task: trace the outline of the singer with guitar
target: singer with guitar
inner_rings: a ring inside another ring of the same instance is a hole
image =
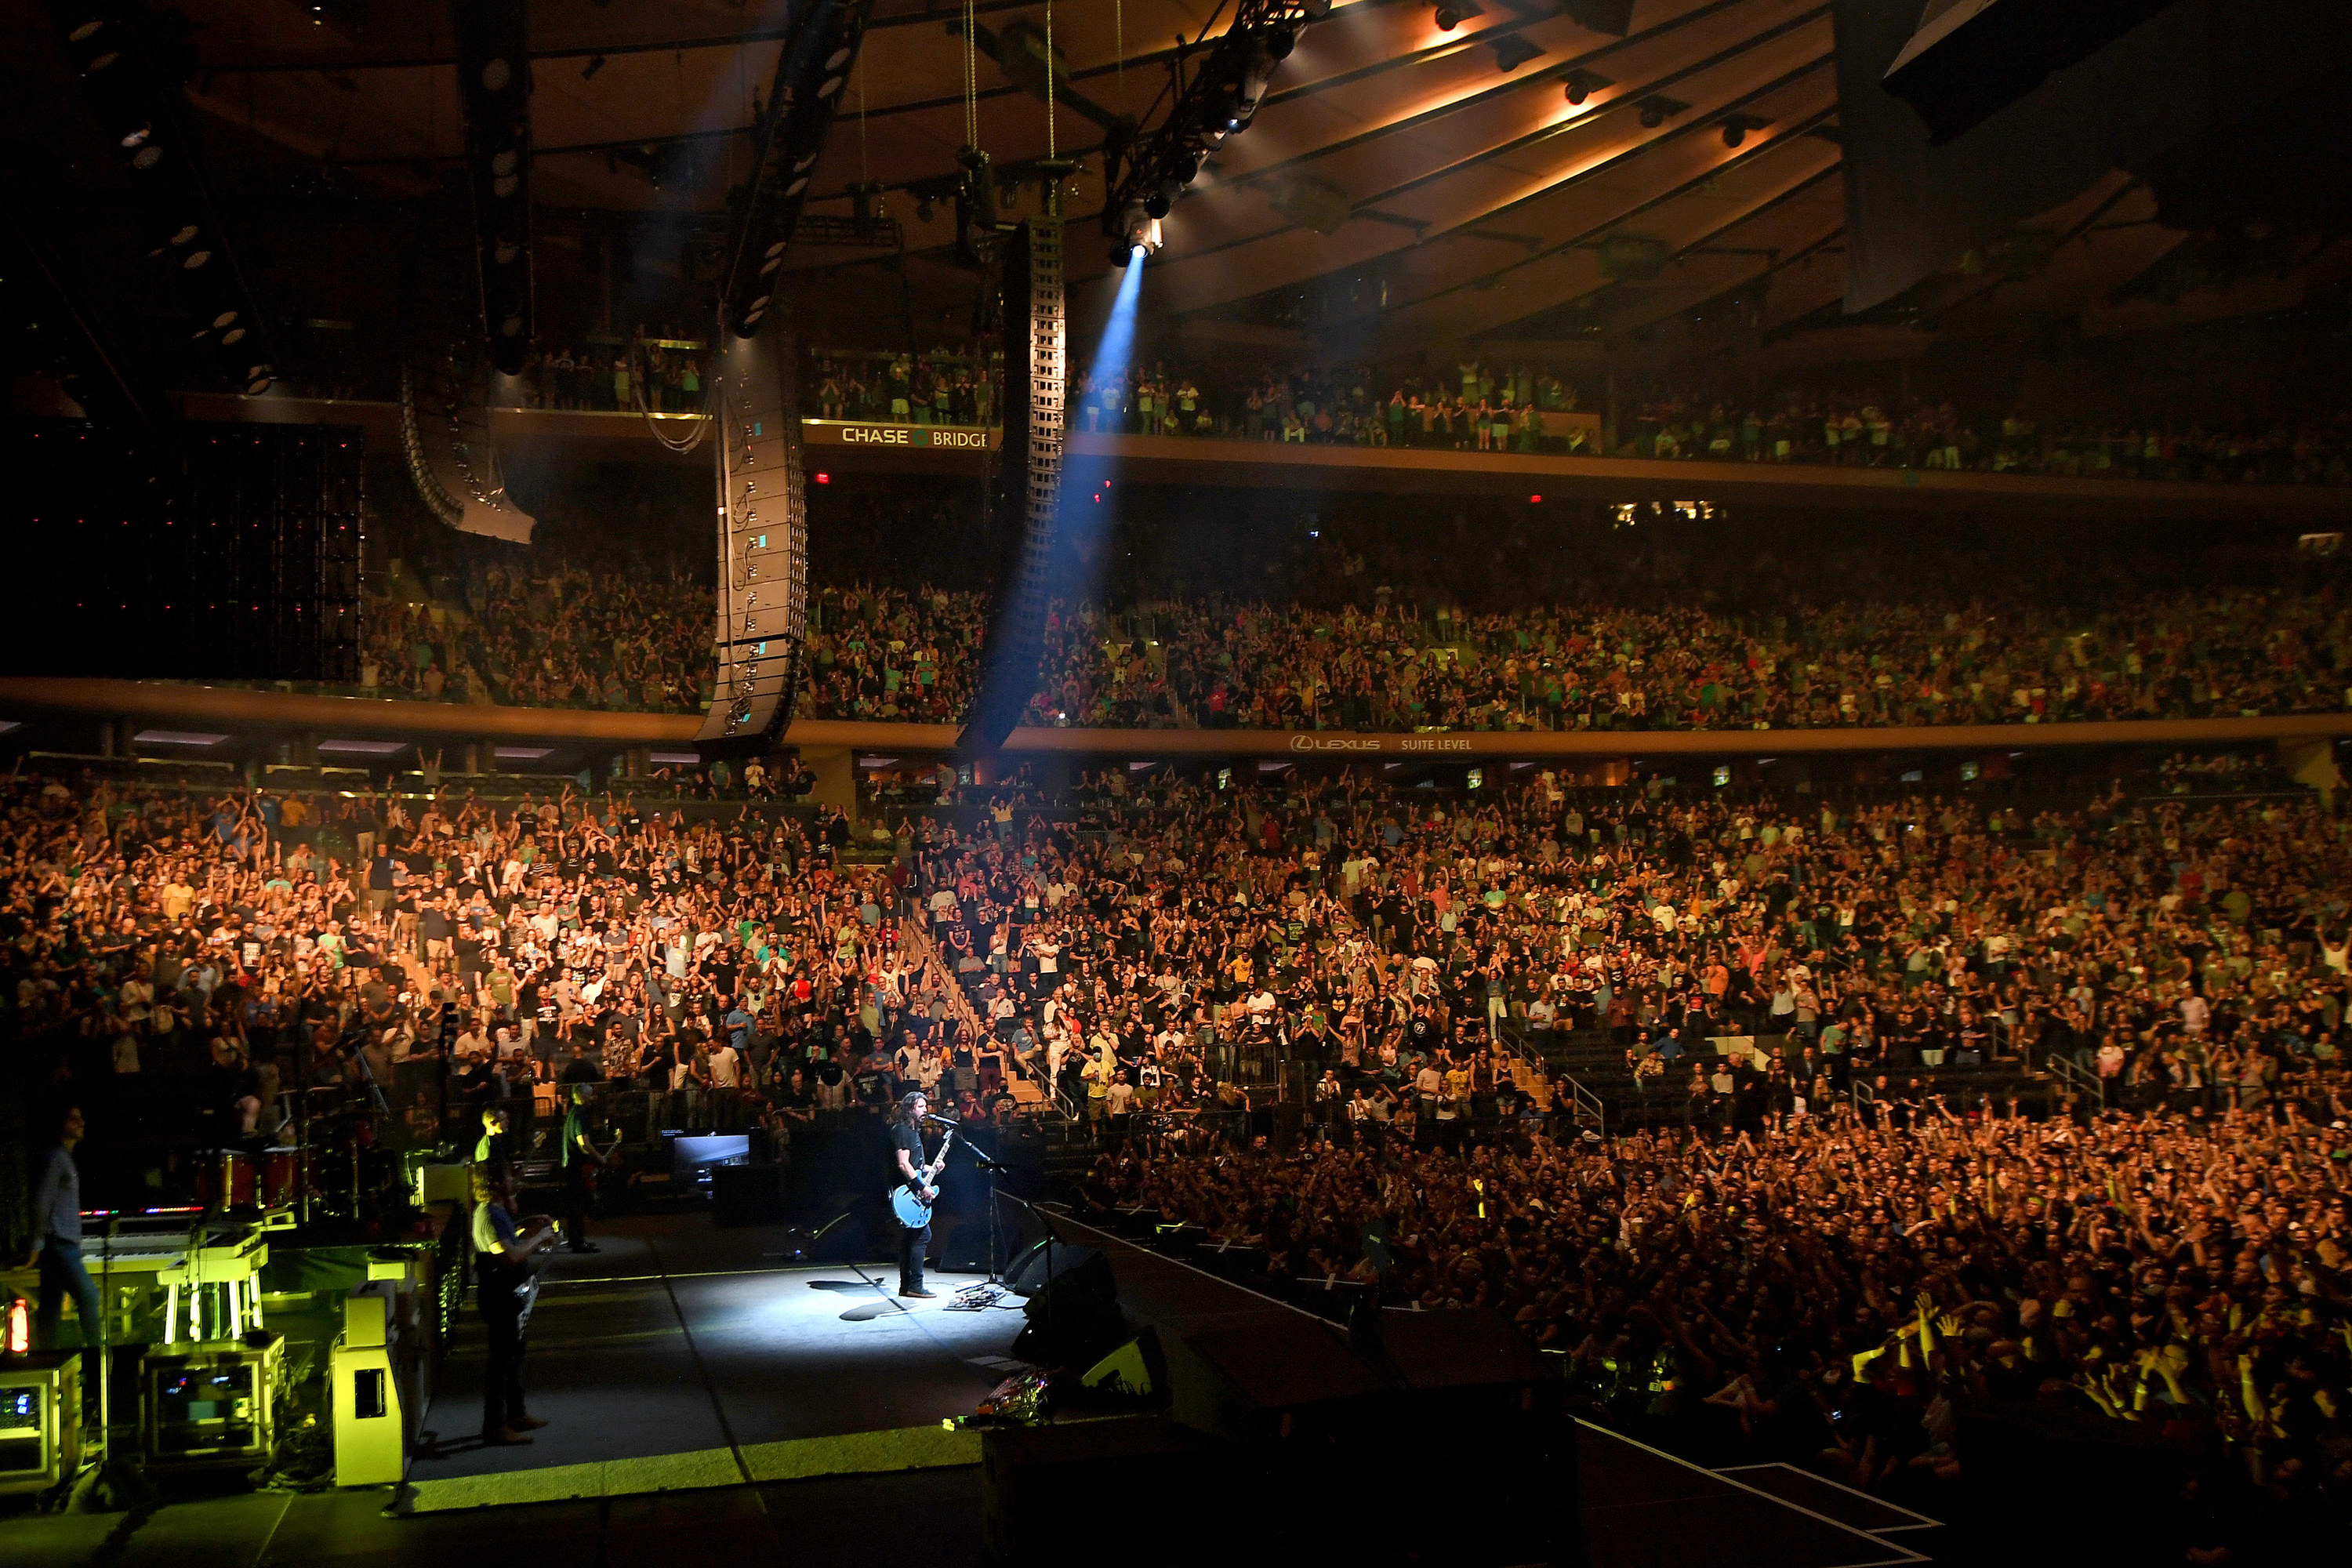
[[[929,1114],[928,1098],[919,1090],[903,1095],[890,1114],[890,1132],[895,1165],[892,1209],[900,1226],[900,1298],[929,1300],[936,1294],[923,1288],[924,1254],[929,1238],[929,1210],[938,1194],[935,1179],[943,1165],[953,1133],[951,1129],[937,1155],[926,1164],[921,1125]]]

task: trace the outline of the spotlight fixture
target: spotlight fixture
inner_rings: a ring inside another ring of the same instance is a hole
[[[1652,94],[1638,100],[1641,125],[1645,129],[1656,129],[1668,119],[1685,112],[1691,107],[1687,103],[1661,95]]]
[[[1235,0],[1230,28],[1213,42],[1159,127],[1107,149],[1101,226],[1116,250],[1114,264],[1125,265],[1125,249],[1140,243],[1149,254],[1160,247],[1160,225],[1225,140],[1246,130],[1271,91],[1271,78],[1297,47],[1303,29],[1329,14],[1329,0]],[[1477,0],[1436,0],[1454,21],[1480,13]]]
[[[1513,34],[1496,40],[1492,46],[1498,69],[1507,74],[1515,70],[1520,66],[1540,56],[1543,51],[1518,35]]]
[[[1462,19],[1460,13],[1449,5],[1442,5],[1436,8],[1434,18],[1437,26],[1443,31],[1452,31],[1458,27]]]
[[[1722,123],[1721,135],[1723,144],[1727,148],[1738,148],[1743,143],[1748,132],[1763,128],[1769,121],[1748,115],[1736,113],[1726,116]]]
[[[1563,82],[1563,97],[1570,105],[1580,105],[1587,101],[1593,91],[1614,84],[1612,79],[1580,68],[1570,72]]]

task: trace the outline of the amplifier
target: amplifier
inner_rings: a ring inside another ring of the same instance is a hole
[[[79,1380],[80,1352],[12,1357],[0,1366],[0,1496],[41,1491],[71,1479],[79,1470],[81,1427]]]
[[[169,1469],[258,1466],[270,1457],[275,1440],[275,1411],[284,1377],[284,1340],[282,1335],[257,1333],[241,1340],[207,1342],[148,1352],[142,1367],[142,1425],[144,1450],[150,1468]]]

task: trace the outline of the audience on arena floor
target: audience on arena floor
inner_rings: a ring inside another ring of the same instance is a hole
[[[18,769],[5,783],[13,885],[0,998],[19,1048],[58,1051],[52,1087],[107,1106],[104,1121],[226,1142],[269,1139],[300,1093],[373,1082],[430,1139],[445,1072],[463,1110],[546,1083],[602,1081],[688,1125],[759,1125],[773,1139],[919,1084],[981,1120],[1004,1112],[1024,1073],[1122,1142],[1095,1186],[1266,1250],[1281,1271],[1352,1276],[1425,1304],[1493,1303],[1570,1359],[1580,1387],[1611,1410],[1735,1426],[1763,1451],[1817,1448],[1860,1485],[1962,1466],[1950,1412],[1970,1392],[2060,1398],[2231,1442],[2284,1502],[2334,1507],[2344,1296],[2345,1025],[2352,840],[2313,798],[1907,798],[1854,802],[1571,787],[1547,771],[1491,793],[1397,790],[1356,771],[1252,789],[1162,773],[1087,776],[1057,807],[1015,779],[987,814],[902,813],[882,864],[856,864],[846,821],[798,809],[657,813],[625,796],[327,798],[46,776]],[[1685,1130],[1589,1140],[1542,1081],[1546,1039],[1604,1032],[1688,1085]],[[2116,1110],[2036,1121],[2050,1086],[2022,1075],[2062,1057]],[[1286,1087],[1311,1106],[1305,1153],[1258,1147],[1248,1117]]]
[[[840,863],[849,829],[840,814],[745,805],[713,813],[562,791],[486,801],[451,790],[389,796],[302,790],[228,792],[18,774],[8,781],[8,818],[19,858],[6,997],[11,1035],[60,1041],[92,1085],[108,1085],[110,1120],[219,1143],[268,1142],[288,1127],[304,1090],[381,1090],[394,1108],[427,1107],[418,1134],[436,1133],[445,1069],[462,1109],[583,1077],[664,1097],[677,1113],[727,1126],[750,1122],[762,1081],[802,1108],[783,1089],[795,1076],[829,1094],[883,1037],[910,1046],[902,1065],[982,1093],[936,970],[898,946],[898,869]]]
[[[1603,1421],[1717,1463],[1792,1462],[1864,1489],[1918,1498],[1990,1458],[1964,1440],[1963,1412],[1994,1400],[2137,1423],[2159,1443],[2135,1455],[2153,1469],[2135,1503],[2179,1498],[2180,1513],[2126,1521],[2122,1535],[2191,1562],[2319,1562],[2341,1548],[2352,1456],[2352,1324],[2345,1286],[2352,1246],[2342,1086],[2301,1082],[2258,1110],[2035,1122],[2001,1110],[1963,1117],[1940,1105],[1880,1127],[1845,1116],[1787,1119],[1722,1140],[1642,1135],[1452,1153],[1327,1142],[1296,1153],[1223,1143],[1211,1159],[1178,1145],[1131,1145],[1097,1169],[1094,1195],[1265,1251],[1278,1272],[1360,1279],[1433,1308],[1493,1306],[1565,1358],[1575,1400]]]

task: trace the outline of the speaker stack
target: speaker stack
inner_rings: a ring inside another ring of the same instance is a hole
[[[1556,1373],[1498,1312],[1366,1310],[1346,1328],[1205,1279],[1181,1282],[1190,1304],[1156,1281],[1161,1321],[1130,1328],[1113,1268],[1163,1271],[1178,1266],[1120,1246],[1115,1253],[1059,1244],[1016,1257],[1007,1279],[1028,1300],[1029,1323],[1013,1353],[1043,1363],[1097,1368],[1082,1381],[1098,1385],[1116,1363],[1125,1387],[1149,1386],[1164,1409],[984,1434],[985,1539],[990,1561],[1005,1565],[1067,1559],[1082,1542],[1115,1541],[1123,1562],[1197,1563],[1209,1554],[1255,1561],[1488,1563],[1581,1563],[1575,1435]],[[1476,1500],[1458,1508],[1397,1508],[1398,1460],[1411,1455],[1442,1456],[1445,1471],[1470,1483]],[[1149,1530],[1132,1529],[1139,1507],[1148,1510]]]

